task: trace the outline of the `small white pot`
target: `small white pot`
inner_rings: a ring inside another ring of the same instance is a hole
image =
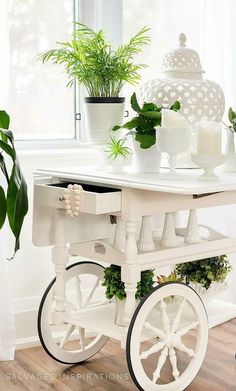
[[[140,143],[137,142],[133,136],[133,144],[135,156],[135,166],[137,171],[141,173],[158,173],[160,170],[161,157],[162,153],[158,150],[158,148],[156,144],[147,149],[144,149],[140,148]]]
[[[227,278],[225,281],[221,283],[219,282],[212,282],[209,288],[210,289],[203,288],[201,284],[197,283],[190,283],[189,286],[193,288],[198,294],[201,298],[204,304],[208,304],[220,293],[226,290],[229,286],[229,281]]]
[[[236,172],[236,160],[235,141],[235,132],[228,128],[226,128],[226,140],[225,151],[227,158],[226,162],[224,166],[224,171],[227,172]]]
[[[111,134],[112,127],[115,125],[122,125],[124,117],[125,103],[124,104],[125,98],[94,98],[85,98],[84,108],[85,114],[85,123],[87,138],[90,143],[99,144],[106,144],[109,140],[109,134]]]
[[[120,326],[126,327],[127,325],[127,323],[125,321],[125,307],[126,299],[120,300],[116,297],[115,298],[115,324],[116,324]],[[135,308],[136,308],[140,301],[138,300],[136,300],[136,304]]]
[[[122,173],[124,170],[124,166],[125,168],[126,163],[125,159],[121,156],[116,157],[118,158],[113,159],[109,159],[109,161],[108,163],[110,167],[112,172],[115,173]]]

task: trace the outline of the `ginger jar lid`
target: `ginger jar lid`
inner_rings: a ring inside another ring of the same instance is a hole
[[[174,49],[170,51],[164,56],[161,67],[163,76],[165,77],[197,79],[201,79],[204,72],[202,68],[200,58],[197,52],[194,50],[186,47],[186,35],[182,32],[179,37],[179,48]]]

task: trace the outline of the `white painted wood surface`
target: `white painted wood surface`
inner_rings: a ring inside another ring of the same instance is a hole
[[[125,321],[128,327],[136,306],[135,293],[142,271],[160,266],[167,266],[232,252],[236,250],[236,239],[228,237],[208,227],[198,226],[195,209],[227,204],[234,204],[236,199],[236,178],[229,174],[220,180],[200,183],[197,175],[200,171],[184,172],[177,179],[169,180],[162,172],[159,177],[152,174],[138,175],[131,173],[121,175],[99,170],[81,168],[56,171],[48,170],[38,171],[44,176],[52,176],[49,182],[35,183],[34,224],[38,228],[34,232],[35,243],[47,246],[47,235],[51,230],[57,234],[52,238],[58,260],[53,256],[57,278],[55,294],[56,307],[54,311],[59,320],[77,326],[81,331],[94,323],[94,331],[120,339],[123,348],[128,328],[115,326],[110,304],[87,310],[75,311],[70,314],[66,313],[64,300],[63,269],[67,261],[67,254],[61,253],[66,243],[70,243],[70,255],[77,255],[97,261],[121,265],[121,279],[124,283],[126,295],[125,310]],[[169,335],[173,327],[179,326],[183,304],[180,308],[172,325],[165,309],[168,293],[177,285],[175,294],[191,300],[199,321],[198,334],[206,347],[207,333],[203,305],[195,291],[181,284],[162,285],[151,301],[151,307],[155,307],[156,295],[161,304],[161,314],[160,318],[162,331]],[[175,348],[180,348],[188,354],[193,362],[194,373],[198,371],[204,356],[204,349],[195,352],[196,357],[177,341],[173,331],[173,337],[163,349],[153,376],[153,390],[156,389],[156,382],[160,375],[161,369],[169,355],[175,381],[179,380]],[[103,192],[97,191],[80,191],[80,215],[72,220],[66,214],[65,203],[60,201],[65,189],[54,185],[58,182],[78,183],[82,187],[89,184],[111,188]],[[160,237],[153,238],[150,216],[165,214],[165,224]],[[176,229],[174,215],[180,210],[191,210],[187,227]],[[210,311],[213,318],[212,325],[231,315],[235,316],[235,307],[230,309],[222,318],[216,316],[217,307],[212,306]],[[56,211],[56,215],[64,216],[58,227],[56,220],[50,227],[51,211]],[[153,291],[139,309],[144,311],[142,322],[147,314],[146,306]],[[68,218],[78,226],[75,235],[71,226],[67,223]],[[110,215],[114,215],[117,222],[115,229],[110,222]],[[89,231],[93,229],[93,234],[80,236],[79,232]],[[193,329],[195,324],[190,321],[187,326]],[[137,354],[133,359],[135,364],[139,358]],[[40,241],[40,234],[44,234],[44,239]],[[164,296],[166,290],[167,296],[160,298],[159,293]],[[185,290],[189,292],[189,297],[185,296]],[[45,324],[45,335],[47,335],[47,324]],[[110,235],[104,235],[110,228]],[[80,339],[83,346],[83,332]],[[168,391],[172,391],[171,382]],[[200,237],[197,235],[200,227]],[[58,320],[55,315],[52,319]],[[51,228],[44,229],[46,225]],[[208,233],[203,233],[202,228]],[[131,326],[135,329],[135,323]],[[191,383],[192,374],[189,378]]]
[[[185,169],[177,170],[177,175],[175,179],[169,179],[167,171],[162,169],[160,174],[137,173],[134,171],[128,171],[121,174],[113,173],[108,170],[104,170],[97,166],[91,167],[87,166],[83,167],[71,167],[59,170],[53,169],[36,170],[38,174],[49,175],[59,178],[73,178],[81,181],[102,183],[108,185],[121,186],[140,189],[179,194],[197,194],[236,190],[236,176],[232,173],[222,173],[217,179],[208,181],[199,179],[203,171],[196,169],[189,170]]]

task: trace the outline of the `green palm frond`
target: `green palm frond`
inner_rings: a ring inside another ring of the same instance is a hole
[[[65,71],[68,75],[69,79],[68,85],[71,86],[76,78],[78,83],[85,86],[89,96],[106,97],[119,96],[120,91],[126,82],[133,85],[137,84],[140,79],[139,70],[147,66],[144,64],[136,64],[133,57],[142,50],[142,47],[150,42],[150,38],[147,34],[149,30],[146,26],[138,32],[135,36],[131,38],[128,44],[121,45],[117,50],[114,50],[111,44],[107,39],[103,30],[96,32],[81,23],[76,23],[76,29],[73,33],[72,38],[70,42],[57,42],[58,48],[39,54],[38,58],[44,63],[49,61],[54,64],[63,65]]]

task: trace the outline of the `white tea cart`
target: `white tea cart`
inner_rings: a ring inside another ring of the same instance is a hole
[[[168,180],[165,174],[136,174],[132,173],[116,174],[94,168],[80,168],[55,170],[38,170],[35,176],[33,241],[36,246],[51,246],[56,276],[45,291],[39,308],[38,325],[39,337],[46,352],[57,361],[68,364],[75,364],[89,359],[101,349],[109,337],[120,340],[122,348],[126,348],[127,362],[130,374],[138,389],[146,391],[182,391],[193,381],[202,365],[207,348],[208,334],[208,319],[204,305],[197,293],[187,285],[180,283],[167,283],[155,286],[147,296],[137,304],[135,298],[137,284],[140,280],[141,271],[235,252],[236,240],[205,226],[199,227],[196,218],[196,209],[236,203],[236,178],[233,174],[209,181],[200,181],[197,170],[183,170],[175,180]],[[115,302],[106,299],[104,293],[104,264],[113,264],[121,266],[121,276],[126,291],[125,312],[126,327],[115,324]],[[153,232],[150,223],[150,215],[165,214],[165,220],[162,232]],[[176,228],[174,218],[175,212],[189,210],[189,218],[186,228]],[[216,306],[225,321],[236,315],[236,307],[219,304]],[[208,313],[211,327],[217,323],[217,312]],[[74,256],[80,256],[79,262],[69,263]]]

